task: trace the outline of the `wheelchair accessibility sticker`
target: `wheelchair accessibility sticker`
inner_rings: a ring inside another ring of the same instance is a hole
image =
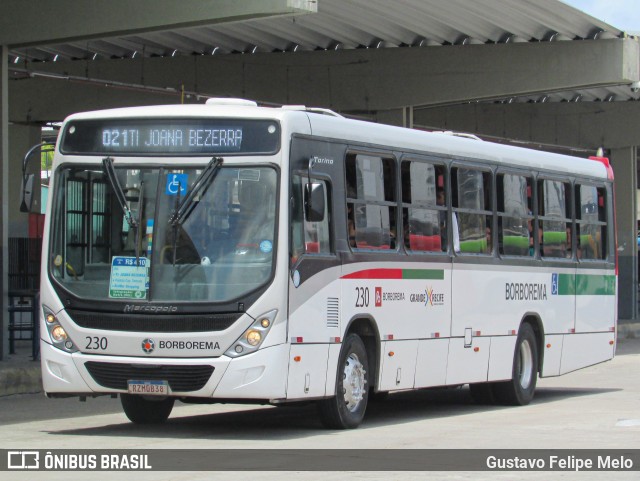
[[[167,179],[165,191],[165,194],[169,196],[175,196],[179,194],[181,195],[185,195],[187,191],[188,174],[170,173],[172,174],[167,174]]]

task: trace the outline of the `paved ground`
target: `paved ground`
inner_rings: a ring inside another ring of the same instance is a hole
[[[612,361],[560,377],[541,380],[532,405],[517,408],[473,405],[466,388],[394,394],[385,402],[370,406],[365,422],[359,429],[350,431],[328,431],[321,428],[312,405],[280,408],[231,405],[194,406],[177,405],[168,423],[161,427],[141,427],[128,423],[120,408],[119,400],[109,398],[89,399],[85,404],[73,399],[48,400],[41,394],[0,396],[0,449],[120,448],[125,449],[218,449],[363,448],[370,449],[499,448],[640,449],[640,340],[624,340],[619,343],[617,357]],[[551,479],[639,479],[638,473],[437,473],[361,473],[349,473],[355,479]],[[233,473],[234,479],[344,479],[346,473]],[[136,478],[146,480],[191,480],[228,478],[231,473],[154,472],[134,474]],[[87,473],[11,473],[0,474],[6,480],[59,479],[87,479]],[[134,473],[91,473],[91,479],[132,479]]]

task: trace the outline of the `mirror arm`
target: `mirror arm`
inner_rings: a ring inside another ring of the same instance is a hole
[[[307,173],[308,177],[308,183],[305,189],[306,193],[308,190],[308,195],[304,196],[307,198],[307,205],[305,205],[305,213],[311,210],[312,205],[311,194],[311,172],[312,168],[316,161],[316,157],[310,157],[308,164],[308,169]]]
[[[51,142],[42,142],[35,145],[28,150],[24,157],[22,164],[22,181],[21,202],[19,210],[22,212],[31,212],[33,197],[33,192],[35,180],[31,182],[31,192],[29,195],[29,200],[27,203],[27,196],[26,192],[29,182],[29,178],[32,174],[27,175],[27,168],[33,154],[36,150],[41,150],[41,152],[45,152],[44,147],[51,147],[51,149],[47,149],[46,152],[53,151],[55,144]],[[35,175],[32,177],[35,179]]]

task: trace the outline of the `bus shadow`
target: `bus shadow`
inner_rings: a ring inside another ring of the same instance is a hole
[[[491,404],[476,404],[472,398],[468,386],[454,388],[430,389],[418,391],[391,394],[386,401],[372,403],[367,409],[366,424],[371,427],[380,425],[459,416],[470,414],[521,408],[517,406],[511,406]],[[569,398],[602,394],[619,391],[622,389],[587,388],[537,388],[531,405],[550,403]]]
[[[640,339],[636,338],[619,339],[617,343],[616,350],[616,356],[620,356],[631,355],[640,353]]]
[[[136,425],[125,420],[123,415],[123,423],[94,427],[49,431],[50,435],[75,436],[102,436],[187,439],[251,441],[260,440],[288,440],[312,437],[332,432],[324,429],[319,420],[313,403],[278,407],[261,407],[235,411],[181,416],[179,408],[164,425]],[[390,394],[385,401],[370,401],[365,419],[360,429],[374,428],[388,425],[461,416],[471,414],[518,408],[510,406],[494,405],[477,405],[472,399],[467,386],[458,388],[432,389]],[[589,396],[618,391],[618,389],[578,388],[538,388],[532,404],[542,404],[580,396]]]
[[[148,437],[153,438],[237,440],[255,440],[259,439],[280,440],[292,439],[313,436],[322,426],[316,415],[316,410],[313,403],[280,407],[256,407],[240,411],[220,412],[209,414],[182,415],[177,408],[167,422],[161,425],[139,425],[129,422],[122,413],[122,424],[113,424],[96,427],[49,431],[50,435],[84,436]]]

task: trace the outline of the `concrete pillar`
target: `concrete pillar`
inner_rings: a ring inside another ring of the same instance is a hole
[[[5,360],[8,352],[8,315],[7,311],[8,301],[8,221],[7,223],[9,209],[8,202],[8,173],[9,153],[8,140],[9,136],[8,131],[8,46],[0,44],[0,360]]]
[[[618,311],[620,325],[630,322],[635,322],[638,318],[637,306],[638,266],[638,252],[636,235],[637,231],[636,207],[637,203],[636,195],[637,187],[637,146],[622,148],[611,149],[611,161],[615,175],[616,197],[617,238],[618,246],[619,273],[618,284],[619,288]]]

